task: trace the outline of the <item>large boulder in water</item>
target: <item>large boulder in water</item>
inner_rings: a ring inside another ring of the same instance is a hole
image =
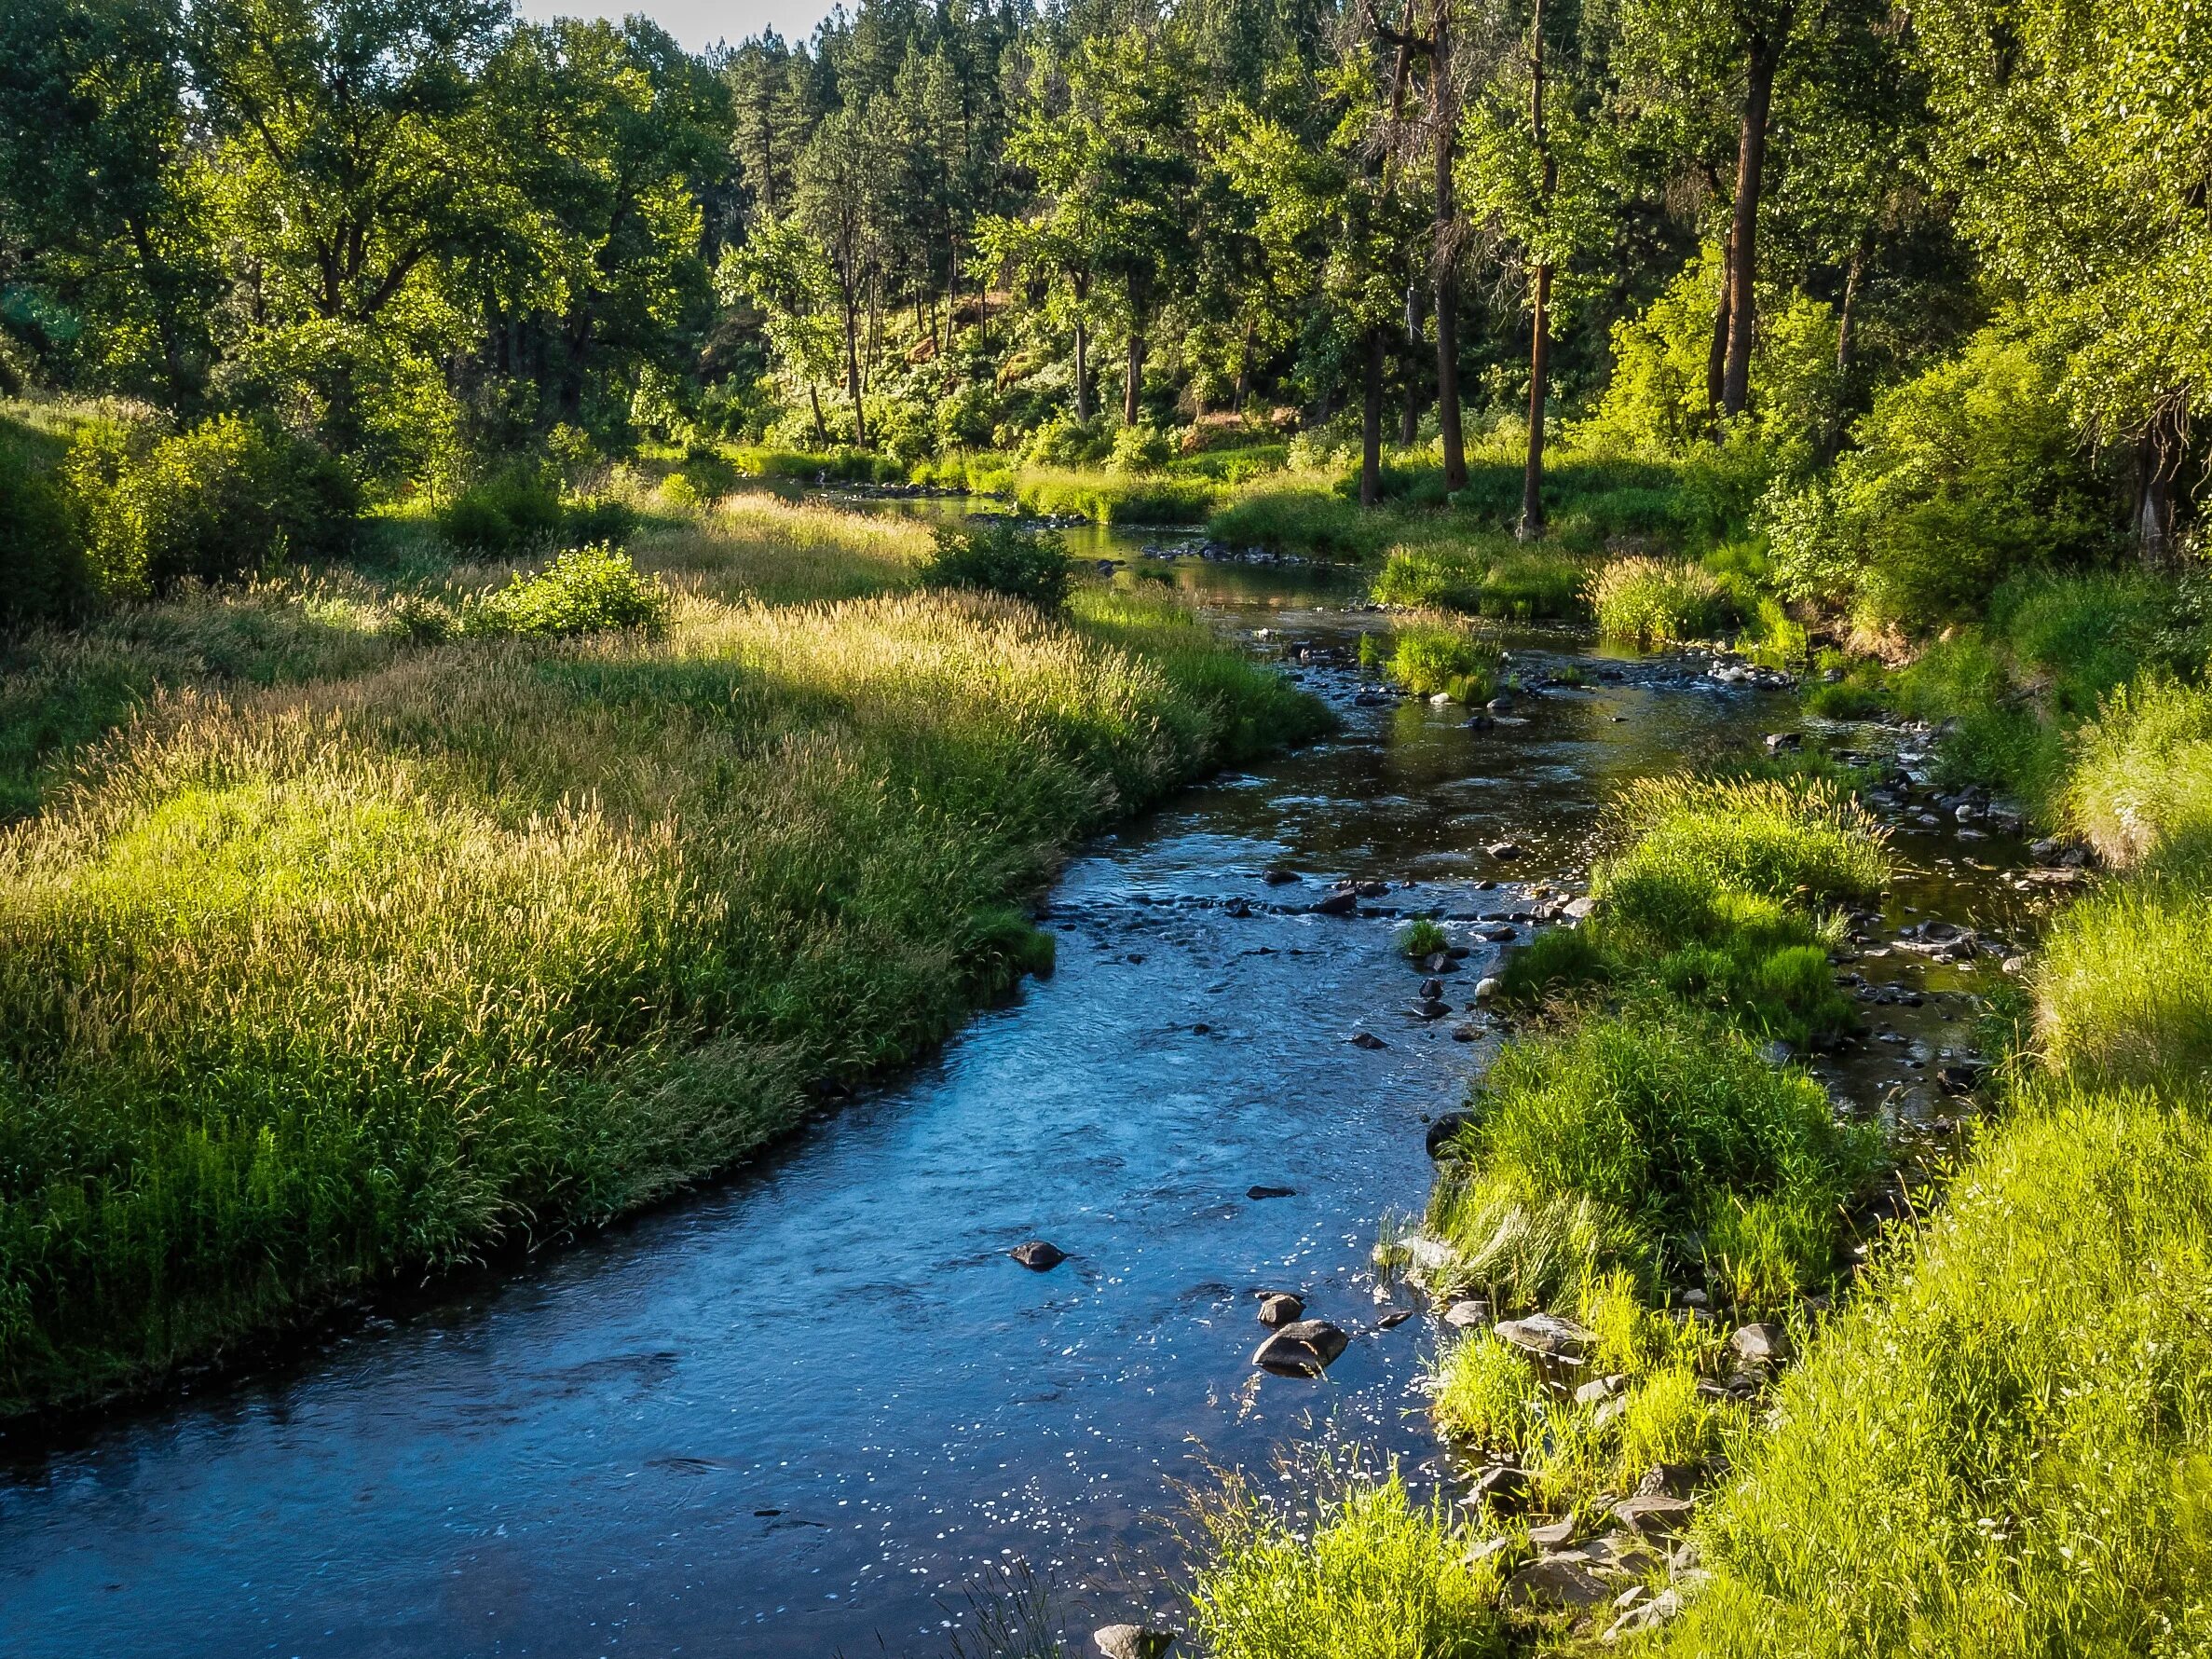
[[[1349,1337],[1343,1330],[1326,1320],[1300,1320],[1282,1326],[1261,1344],[1252,1356],[1252,1364],[1278,1375],[1318,1377],[1346,1348]]]
[[[1040,1240],[1030,1240],[1014,1247],[1007,1253],[1024,1267],[1039,1272],[1050,1270],[1067,1258],[1065,1253],[1050,1242]]]

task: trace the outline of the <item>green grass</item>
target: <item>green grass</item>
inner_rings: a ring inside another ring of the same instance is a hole
[[[1563,1032],[1508,1044],[1469,1104],[1478,1120],[1461,1138],[1469,1190],[1432,1201],[1431,1219],[1466,1258],[1491,1254],[1503,1231],[1499,1200],[1509,1197],[1531,1213],[1582,1200],[1603,1222],[1577,1221],[1591,1255],[1577,1265],[1574,1251],[1560,1251],[1547,1287],[1520,1262],[1490,1282],[1463,1271],[1503,1306],[1523,1301],[1534,1288],[1556,1292],[1577,1274],[1621,1268],[1646,1282],[1700,1282],[1749,1309],[1769,1310],[1828,1282],[1842,1237],[1842,1207],[1879,1168],[1879,1147],[1871,1131],[1834,1124],[1823,1090],[1799,1071],[1771,1065],[1742,1037],[1687,1011],[1655,1007],[1619,1017],[1589,1018]],[[1770,1218],[1764,1235],[1729,1221],[1749,1207]]]
[[[1040,958],[1019,908],[1076,837],[1208,768],[1321,728],[1325,715],[1273,674],[1222,648],[1189,613],[1135,599],[1087,594],[1066,622],[1005,600],[908,591],[927,531],[763,499],[640,543],[639,562],[674,591],[665,634],[415,643],[382,627],[390,595],[364,578],[126,611],[82,638],[39,640],[3,693],[48,715],[38,814],[0,842],[0,1411],[42,1406],[130,1384],[251,1331],[307,1315],[356,1286],[596,1223],[741,1156],[797,1120],[807,1083],[904,1063]],[[239,671],[121,690],[139,716],[72,772],[67,752],[116,712],[68,688],[74,664],[112,660],[146,635],[229,649]],[[447,588],[495,587],[504,569],[448,570]],[[876,596],[771,606],[760,595],[819,598],[874,585]]]
[[[1588,561],[1548,544],[1523,545],[1497,537],[1481,537],[1458,545],[1451,542],[1394,546],[1387,551],[1370,595],[1375,602],[1415,609],[1438,609],[1487,617],[1530,620],[1575,616],[1584,609],[1582,592],[1589,571]]]
[[[1285,1516],[1269,1506],[1237,1475],[1199,1501],[1200,1547],[1206,1559],[1191,1593],[1191,1627],[1203,1652],[1218,1659],[1501,1659],[1507,1649],[1504,1625],[1495,1608],[1501,1580],[1495,1565],[1460,1559],[1471,1540],[1442,1508],[1416,1505],[1394,1470],[1382,1477],[1322,1475],[1310,1522]]]
[[[1611,560],[1591,576],[1586,596],[1601,635],[1609,639],[1646,648],[1714,637],[1733,615],[1720,583],[1700,567],[1687,561],[1632,556]]]
[[[1394,629],[1392,649],[1383,666],[1390,679],[1419,695],[1443,693],[1463,704],[1482,704],[1492,695],[1502,659],[1496,642],[1463,625],[1450,623],[1408,623]]]
[[[1700,1534],[1706,1562],[1718,1575],[1667,1644],[1685,1656],[1940,1653],[1967,1656],[2201,1652],[2212,1630],[2212,1137],[2203,1121],[2143,1097],[2061,1097],[1998,1131],[1954,1186],[1947,1206],[1924,1235],[1905,1235],[1782,1390],[1776,1424],[1740,1442],[1741,1476]]]

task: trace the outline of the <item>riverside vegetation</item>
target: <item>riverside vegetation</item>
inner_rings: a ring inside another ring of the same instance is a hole
[[[1549,937],[1499,976],[1522,1034],[1478,1091],[1430,1200],[1443,1294],[1573,1317],[1619,1391],[1566,1407],[1508,1344],[1472,1336],[1439,1355],[1435,1414],[1460,1443],[1515,1457],[1541,1501],[1575,1504],[1652,1464],[1702,1463],[1697,1594],[1637,1639],[1690,1652],[2053,1653],[2205,1651],[2206,1232],[2212,596],[2200,564],[2208,357],[2201,31],[2116,3],[1420,5],[971,8],[868,0],[794,46],[772,33],[695,55],[649,22],[519,21],[495,0],[22,0],[0,27],[0,801],[8,873],[0,975],[0,1392],[16,1406],[92,1394],[385,1275],[599,1218],[733,1156],[802,1110],[805,1086],[896,1062],[1037,957],[1017,902],[1086,826],[1318,717],[1174,613],[1083,589],[1055,620],[1058,562],[744,492],[737,476],[1000,492],[1031,514],[1205,527],[1215,543],[1354,562],[1408,624],[1379,668],[1468,703],[1509,689],[1485,619],[1571,619],[1629,646],[1722,643],[1801,683],[1810,719],[1928,721],[1945,783],[1988,787],[2109,867],[2037,951],[1983,1120],[1925,1226],[1868,1231],[1884,1151],[1769,1049],[1827,1041],[1847,1019],[1825,958],[1884,881],[1885,846],[1841,781],[1683,779],[1620,803],[1586,926]],[[1207,1508],[1193,1622],[1221,1654],[1481,1653],[1589,1638],[1497,1603],[1508,1565],[1387,1476],[1342,1470],[1312,1527],[1230,1489]],[[1690,1292],[1786,1329],[1798,1361],[1753,1396],[1670,1299]]]
[[[116,610],[82,630],[19,637],[0,685],[16,738],[8,786],[22,820],[0,840],[6,1190],[0,1193],[0,1398],[13,1411],[84,1400],[318,1310],[351,1290],[597,1223],[733,1161],[797,1121],[817,1093],[908,1061],[1050,953],[1021,909],[1074,838],[1212,766],[1319,730],[1319,708],[1221,646],[1184,610],[1098,591],[1006,599],[975,581],[1004,585],[1021,551],[986,530],[938,549],[922,528],[756,495],[676,511],[649,497],[635,559],[604,549],[529,560],[537,573],[440,560],[436,541],[397,526],[382,558]],[[1064,585],[1065,558],[1048,547],[1039,564]]]

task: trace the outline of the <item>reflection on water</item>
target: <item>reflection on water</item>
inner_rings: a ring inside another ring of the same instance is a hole
[[[1342,737],[1192,793],[1087,849],[1051,895],[1058,971],[975,1023],[936,1060],[717,1187],[532,1265],[369,1323],[301,1363],[143,1410],[62,1446],[12,1446],[16,1477],[0,1486],[0,1628],[7,1653],[37,1656],[935,1652],[980,1563],[1021,1559],[1050,1580],[1072,1624],[1170,1607],[1154,1566],[1173,1549],[1159,1518],[1208,1460],[1263,1466],[1277,1443],[1333,1429],[1419,1464],[1432,1455],[1411,1387],[1435,1339],[1423,1319],[1380,1332],[1368,1256],[1383,1217],[1425,1195],[1424,1117],[1456,1102],[1488,1048],[1418,1021],[1390,915],[1335,920],[1303,912],[1318,883],[1342,875],[1418,884],[1375,906],[1473,918],[1510,903],[1492,884],[1579,871],[1603,802],[1624,778],[1745,750],[1795,709],[1774,694],[1681,684],[1663,664],[1629,662],[1620,680],[1535,700],[1524,723],[1481,734],[1425,704],[1353,707],[1353,674],[1306,671],[1348,717]],[[1345,607],[1359,589],[1328,574],[1180,561],[1165,571],[1231,627],[1340,643],[1386,621]],[[1323,1381],[1262,1377],[1250,1368],[1256,1294],[1278,1288],[1359,1334]],[[1113,582],[1146,581],[1131,538],[1099,530],[1077,552],[1124,561]],[[1071,1253],[1054,1272],[1031,1274],[1003,1253],[1037,1235]],[[1531,674],[1584,651],[1561,636],[1511,642]],[[1969,919],[1934,865],[1899,896]],[[1500,949],[1457,924],[1477,953],[1445,995],[1455,1003]],[[1529,857],[1501,869],[1481,849],[1509,835]],[[1305,873],[1292,888],[1259,879],[1278,862]]]

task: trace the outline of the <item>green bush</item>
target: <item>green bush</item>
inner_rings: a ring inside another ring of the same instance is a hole
[[[486,596],[466,615],[466,630],[471,634],[565,637],[608,630],[635,630],[656,635],[666,625],[670,597],[657,579],[638,573],[628,555],[602,544],[562,553],[543,570],[532,576],[516,575],[506,588]]]
[[[1128,473],[1150,473],[1164,469],[1177,454],[1175,440],[1169,432],[1145,423],[1119,428],[1114,433],[1108,461],[1113,470]]]
[[[73,446],[63,471],[86,524],[88,554],[100,583],[115,593],[167,592],[184,581],[212,583],[257,576],[287,562],[334,557],[350,545],[360,513],[359,493],[343,467],[314,446],[239,416],[221,416],[166,437],[108,425],[88,427]]]
[[[1489,617],[1524,620],[1572,616],[1580,610],[1588,567],[1582,559],[1554,547],[1501,542],[1494,544],[1442,544],[1391,547],[1370,593],[1376,603],[1420,609],[1440,609]]]
[[[0,446],[0,626],[70,618],[87,610],[100,596],[102,584],[85,546],[83,530],[71,498],[57,477],[11,446]]]
[[[1395,630],[1393,648],[1385,666],[1389,678],[1422,696],[1441,692],[1463,704],[1486,702],[1494,689],[1501,657],[1496,642],[1465,628],[1445,624],[1406,624]]]
[[[934,555],[924,567],[924,579],[933,585],[990,592],[1024,600],[1049,611],[1064,606],[1069,591],[1069,569],[1064,542],[1057,533],[1028,530],[1008,517],[986,516],[936,528]]]
[[[610,495],[595,495],[571,501],[562,511],[562,538],[571,547],[600,545],[621,547],[628,542],[636,530],[637,514],[623,500]]]
[[[543,550],[558,540],[564,523],[559,484],[550,473],[526,462],[514,462],[457,494],[440,510],[437,521],[440,533],[457,549],[476,556],[498,557]]]
[[[1776,585],[1785,597],[1841,607],[1871,624],[1919,633],[1978,610],[2002,577],[2028,566],[2097,554],[2113,542],[2111,500],[2072,432],[2058,390],[2061,368],[2056,357],[2010,328],[1993,327],[1975,336],[1959,356],[1884,392],[1854,430],[1856,445],[1822,481],[1771,496],[1762,510],[1774,550]]]

